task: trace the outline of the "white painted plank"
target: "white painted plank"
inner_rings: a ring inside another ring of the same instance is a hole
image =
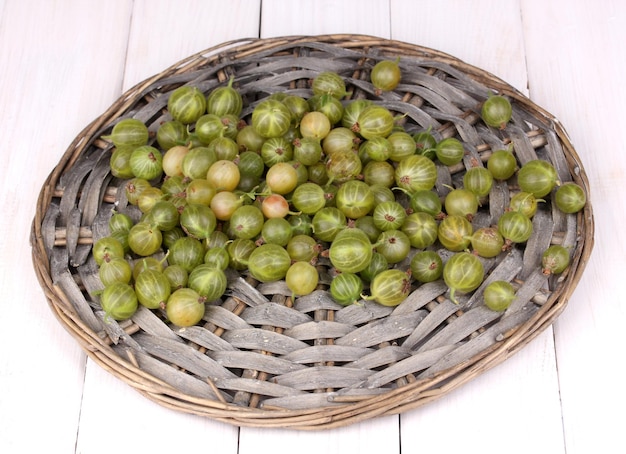
[[[558,404],[558,388],[552,331],[548,330],[541,334],[526,347],[499,365],[437,400],[425,406],[401,415],[403,451],[410,452],[442,450],[443,452],[488,453],[505,452],[509,454],[524,454],[529,452],[548,453],[564,453],[560,408]]]
[[[386,38],[390,38],[389,15],[389,6],[387,0],[346,0],[342,1],[324,0],[264,0],[261,13],[261,38],[296,35],[348,34],[360,34],[376,36]]]
[[[77,133],[115,99],[121,82],[123,59],[127,36],[126,27],[111,27],[130,15],[130,0],[112,3],[58,2],[39,2],[35,0],[7,0],[1,3],[0,32],[0,122],[3,137],[2,156],[4,160],[0,196],[3,213],[0,219],[0,284],[2,289],[0,379],[0,452],[12,453],[33,452],[65,453],[74,452],[80,408],[85,362],[85,356],[75,340],[63,329],[49,308],[34,273],[30,254],[29,235],[36,202],[42,184]],[[107,37],[107,45],[98,47],[96,53],[91,45],[99,37]]]
[[[626,99],[626,89],[623,83],[626,73],[626,60],[622,48],[626,38],[626,9],[623,2],[615,0],[596,3],[557,1],[550,2],[526,1],[522,2],[531,96],[558,118],[567,130],[580,156],[591,184],[591,197],[597,226],[594,250],[586,270],[564,313],[555,323],[555,332],[567,454],[579,454],[591,452],[618,452],[624,446],[621,419],[617,417],[626,405],[626,391],[623,385],[623,322],[626,312],[619,296],[626,290],[623,273],[626,250],[622,239],[626,203],[616,193],[626,179],[626,147],[613,123],[619,124]]]
[[[87,453],[110,452],[118,445],[129,451],[144,451],[165,452],[169,443],[171,449],[194,451],[198,449],[199,434],[210,438],[212,449],[230,453],[236,453],[238,432],[236,427],[205,418],[187,415],[168,409],[146,399],[121,381],[109,377],[90,361],[85,378],[85,387],[78,440],[79,451]],[[135,84],[161,71],[182,59],[210,47],[232,39],[258,36],[259,2],[218,2],[190,1],[182,2],[160,0],[156,3],[151,1],[136,1],[134,4],[125,70],[124,89],[129,89]],[[121,408],[127,408],[130,416],[137,415],[137,423],[116,433],[116,437],[104,440],[97,436],[101,429],[111,424],[119,414]],[[154,435],[165,428],[176,436],[168,439]],[[242,15],[244,8],[248,15]]]
[[[466,452],[493,452],[506,445],[506,452],[527,452],[541,448],[541,452],[564,452],[554,349],[551,327],[517,355],[434,403],[402,415],[402,447],[408,451],[441,448],[444,438],[446,451],[462,449]],[[466,2],[451,0],[436,3],[437,8],[429,8],[430,3],[405,0],[391,0],[392,34],[393,38],[440,50],[494,74],[526,94],[527,84],[522,24],[518,2],[504,2],[493,0]],[[519,437],[521,427],[532,428],[533,437]],[[455,437],[445,436],[451,429]]]
[[[422,0],[391,0],[391,10],[392,38],[439,50],[492,73],[526,94],[527,79],[524,69],[524,48],[518,1],[479,0],[470,2],[459,0],[449,0],[434,2]]]
[[[169,0],[136,0],[134,6],[124,85],[125,90],[153,75],[157,74],[182,59],[213,46],[236,39],[259,37],[260,0],[238,0],[225,2],[217,0],[186,0],[182,2]]]
[[[206,445],[206,450],[223,454],[237,454],[237,427],[198,416],[167,409],[149,399],[92,361],[88,361],[84,392],[85,397],[78,435],[76,453],[93,454],[119,452],[152,452],[156,453],[175,452],[201,452]]]
[[[283,429],[241,428],[239,454],[253,453],[260,454],[291,454],[295,452],[302,454],[347,454],[378,454],[383,453],[387,454],[400,453],[400,437],[398,431],[398,416],[387,416],[381,418],[338,428],[314,432]]]

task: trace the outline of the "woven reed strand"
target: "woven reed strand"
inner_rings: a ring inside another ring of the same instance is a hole
[[[183,84],[196,86],[206,93],[233,77],[244,98],[244,119],[260,100],[277,91],[310,96],[310,80],[321,71],[336,71],[346,79],[351,98],[370,98],[404,116],[404,127],[411,133],[431,128],[436,138],[459,137],[469,151],[462,164],[450,167],[439,166],[440,178],[437,188],[443,196],[446,184],[457,184],[466,168],[484,164],[493,151],[513,143],[519,163],[538,157],[553,162],[561,180],[578,182],[589,195],[589,184],[579,158],[562,126],[554,117],[500,79],[444,53],[410,44],[361,35],[329,35],[237,40],[197,53],[130,89],[77,136],[42,186],[31,231],[33,265],[52,312],[96,363],[162,406],[238,425],[314,430],[342,426],[382,415],[396,414],[425,404],[453,390],[510,357],[551,324],[564,309],[584,269],[592,249],[594,225],[591,204],[576,215],[563,215],[554,210],[541,210],[533,223],[542,230],[523,246],[484,263],[490,278],[510,279],[518,289],[518,299],[503,315],[487,310],[480,302],[481,287],[455,307],[441,281],[421,286],[398,308],[386,308],[369,302],[344,308],[334,303],[325,291],[331,278],[328,263],[320,262],[321,284],[317,292],[293,301],[283,282],[263,285],[244,275],[229,274],[229,293],[218,303],[210,306],[201,325],[184,330],[166,324],[157,312],[141,309],[130,321],[106,323],[96,295],[101,286],[90,250],[94,241],[108,234],[106,225],[112,208],[132,210],[123,196],[122,183],[111,176],[107,165],[112,145],[101,139],[117,121],[132,116],[145,122],[153,133],[169,117],[165,109],[169,93]],[[505,131],[494,131],[482,125],[478,112],[490,90],[510,97],[514,107],[514,118]],[[378,60],[400,58],[404,81],[395,91],[380,94],[369,84],[369,71]],[[537,269],[538,253],[552,242],[572,247],[572,264],[562,276],[545,277]],[[489,200],[489,214],[474,222],[488,224],[505,209],[513,188],[503,182]]]

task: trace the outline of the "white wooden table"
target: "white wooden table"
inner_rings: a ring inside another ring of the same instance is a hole
[[[624,259],[623,224],[626,205],[620,193],[626,178],[626,146],[621,134],[626,93],[626,4],[620,0],[439,0],[350,0],[346,1],[304,0],[108,0],[0,0],[0,151],[3,161],[0,227],[0,453],[202,452],[239,454],[448,452],[585,454],[626,452],[623,429],[626,388],[623,382]],[[564,313],[553,325],[511,359],[437,401],[419,409],[334,430],[315,432],[240,428],[162,408],[90,361],[49,310],[32,268],[29,238],[35,203],[42,184],[74,137],[129,87],[191,54],[233,38],[357,32],[436,48],[493,73],[524,92],[562,121],[581,157],[590,181],[597,228],[594,252],[585,273]]]

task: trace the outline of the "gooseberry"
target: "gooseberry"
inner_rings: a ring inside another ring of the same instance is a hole
[[[390,158],[392,151],[392,146],[390,142],[387,138],[378,136],[365,141],[359,146],[359,153],[363,155],[368,159],[375,161],[385,162],[386,160]]]
[[[163,172],[163,165],[162,167],[163,155],[159,150],[149,145],[144,145],[134,149],[130,156],[129,163],[131,169],[135,177],[141,178],[149,181],[160,177]]]
[[[376,205],[373,212],[373,221],[375,226],[382,231],[399,229],[403,224],[407,216],[405,208],[398,202],[394,201],[386,201]]]
[[[217,192],[214,186],[204,178],[195,178],[197,179],[192,179],[186,187],[185,191],[186,197],[187,204],[200,204],[209,206],[213,198]]]
[[[368,140],[374,137],[388,137],[392,132],[394,125],[394,118],[391,112],[386,108],[380,105],[373,104],[364,108],[360,113],[357,122],[353,127],[352,130]]]
[[[260,155],[266,167],[271,167],[278,163],[291,161],[293,158],[293,145],[286,137],[283,136],[279,137],[273,137],[265,140],[260,151]]]
[[[182,167],[182,162],[185,156],[189,151],[189,147],[182,145],[177,145],[172,147],[165,152],[162,157],[162,165],[163,173],[168,176],[183,176]]]
[[[196,87],[189,86],[185,85],[177,88],[169,95],[167,106],[169,112],[173,119],[185,124],[190,124],[195,122],[206,112],[206,99],[203,93]]]
[[[249,259],[251,254],[257,247],[254,241],[249,239],[235,239],[227,245],[226,249],[229,255],[229,265],[234,269],[238,271],[244,271],[248,266]]]
[[[206,179],[217,191],[232,191],[236,189],[239,183],[241,176],[238,166],[231,160],[218,160],[209,167],[207,172]]]
[[[485,305],[491,310],[500,312],[506,310],[514,300],[516,296],[514,287],[507,281],[498,280],[489,283],[484,290],[483,297]]]
[[[455,215],[468,217],[469,219],[477,213],[479,205],[477,195],[469,190],[462,188],[457,188],[449,192],[444,199],[444,206],[448,215]]]
[[[363,290],[363,283],[360,277],[354,273],[342,272],[333,278],[329,290],[334,301],[341,305],[346,306],[356,303],[359,299]]]
[[[366,282],[371,282],[374,277],[381,272],[385,270],[389,269],[389,264],[387,260],[383,254],[374,251],[370,264],[366,268],[359,272],[359,276]],[[358,291],[361,293],[362,289]]]
[[[364,182],[357,180],[349,180],[340,186],[336,196],[336,205],[339,210],[343,212],[345,216],[354,219],[367,215],[374,207],[375,203],[374,195],[370,187]]]
[[[305,234],[298,234],[291,237],[286,245],[286,249],[292,261],[304,261],[309,262],[314,261],[319,254],[321,247],[313,237]]]
[[[105,259],[100,266],[98,271],[100,280],[105,287],[116,282],[129,283],[132,277],[132,270],[130,265],[127,260],[117,257]]]
[[[271,192],[283,195],[292,192],[296,187],[298,183],[298,175],[296,169],[290,164],[286,162],[280,162],[271,166],[267,171],[265,181]]]
[[[416,152],[429,158],[430,159],[435,159],[436,157],[435,149],[437,142],[435,138],[431,133],[431,128],[429,127],[426,131],[422,131],[414,134],[413,138],[416,144]]]
[[[146,215],[144,221],[158,228],[161,232],[171,230],[179,225],[179,212],[176,206],[170,200],[158,200]]]
[[[500,129],[504,129],[511,118],[512,114],[512,106],[509,100],[505,97],[501,95],[495,95],[492,92],[484,103],[481,109],[481,117],[486,124],[492,127]]]
[[[195,238],[202,239],[208,238],[210,234],[214,231],[217,225],[217,220],[216,216],[209,206],[203,204],[193,203],[188,203],[180,213],[179,220],[181,228],[189,235]]]
[[[161,248],[162,242],[162,232],[156,227],[145,222],[141,222],[134,225],[128,232],[128,243],[130,248],[135,254],[146,257],[156,253]]]
[[[312,82],[312,90],[314,95],[322,95],[326,94],[338,99],[342,98],[347,94],[345,82],[341,76],[335,72],[329,71],[324,71],[315,76]]]
[[[192,326],[200,322],[205,313],[205,298],[199,295],[195,290],[188,288],[181,288],[172,292],[166,304],[166,315],[170,322],[180,327],[187,327]]]
[[[203,262],[205,251],[203,244],[198,239],[186,236],[184,236],[176,240],[169,249],[168,260],[169,265],[178,265],[184,269],[188,273]]]
[[[159,146],[162,150],[166,150],[177,145],[183,145],[188,143],[189,137],[186,125],[177,120],[170,120],[159,125],[156,135],[156,139]]]
[[[240,151],[246,151],[259,152],[265,140],[265,138],[256,132],[255,128],[251,124],[245,126],[239,130],[235,139],[235,140],[239,147]]]
[[[333,96],[330,94],[318,94],[309,99],[309,103],[311,110],[324,114],[332,125],[337,124],[343,116],[344,108],[342,103],[338,98]]]
[[[133,220],[128,214],[119,212],[114,212],[108,222],[108,227],[111,232],[120,231],[128,231],[134,224]]]
[[[288,107],[276,99],[268,98],[259,103],[253,110],[251,118],[251,123],[255,130],[261,137],[266,138],[279,137],[284,135],[289,129],[292,119],[291,112]]]
[[[207,97],[206,106],[207,112],[221,117],[228,114],[239,116],[242,110],[243,102],[241,94],[233,87],[234,77],[229,78],[228,85],[215,88],[211,92]]]
[[[520,212],[529,218],[532,218],[536,212],[538,207],[538,200],[533,194],[526,192],[521,191],[512,196],[509,205],[510,211],[518,211]]]
[[[264,223],[264,215],[260,208],[254,205],[243,205],[234,211],[230,219],[229,230],[234,238],[252,239],[253,238],[260,234]]]
[[[169,279],[163,272],[155,270],[145,270],[138,275],[135,281],[134,286],[138,301],[142,305],[150,309],[164,308],[167,301],[171,293],[171,285]]]
[[[363,98],[353,100],[346,104],[342,117],[341,122],[342,127],[350,129],[357,123],[358,117],[362,110],[373,103],[373,101],[368,99]]]
[[[517,161],[510,149],[508,150],[501,149],[493,152],[489,157],[487,161],[487,168],[495,180],[506,180],[513,176],[517,168]]]
[[[366,234],[361,230],[354,228],[347,228],[338,232],[331,244],[328,252],[331,263],[338,271],[356,273],[366,268],[371,260],[373,252],[372,245]]]
[[[473,228],[471,224],[465,216],[455,215],[449,215],[442,220],[438,227],[438,241],[447,249],[454,252],[462,251],[468,248],[471,241],[471,237],[473,232]]]
[[[437,170],[434,162],[425,156],[416,154],[405,158],[397,164],[395,175],[395,181],[397,186],[410,192],[421,190],[429,190],[433,188],[437,179]]]
[[[532,221],[526,216],[523,213],[515,211],[508,211],[503,213],[498,220],[498,230],[504,239],[511,243],[523,243],[529,239],[533,231]]]
[[[311,138],[320,141],[327,136],[331,129],[331,123],[327,116],[321,112],[313,111],[305,114],[301,119],[299,129],[303,138]]]
[[[200,264],[189,273],[187,286],[194,290],[208,301],[215,301],[223,295],[227,287],[227,279],[225,273],[222,269],[206,264]]]
[[[134,290],[128,283],[116,282],[105,287],[100,296],[100,300],[101,306],[106,316],[118,321],[129,319],[137,311],[138,305],[137,297]]]
[[[470,292],[476,289],[482,282],[484,278],[484,268],[478,257],[468,252],[457,252],[444,264],[443,273],[444,281],[450,290],[450,298],[453,303],[458,304],[456,296],[457,291],[464,293]]]
[[[472,235],[470,239],[473,250],[473,252],[482,257],[489,258],[497,256],[501,252],[504,245],[504,239],[496,227],[483,227],[476,230]]]
[[[317,269],[307,261],[297,261],[291,265],[287,271],[285,277],[286,284],[294,296],[301,296],[310,294],[318,286],[319,277]]]
[[[402,230],[384,230],[379,236],[375,244],[376,250],[379,253],[383,255],[389,264],[395,264],[405,259],[410,251],[411,245],[409,238]]]
[[[396,306],[403,302],[409,294],[411,289],[411,284],[409,275],[404,271],[397,269],[390,269],[381,272],[374,277],[370,286],[370,295],[364,299],[373,300],[384,306]]]
[[[437,158],[443,165],[450,166],[457,164],[461,162],[465,153],[463,143],[454,137],[450,137],[439,141],[435,147],[435,153]]]
[[[517,176],[518,183],[522,191],[533,194],[536,198],[540,198],[549,194],[557,183],[557,172],[553,165],[547,161],[539,159],[535,159],[527,162],[519,169]]]
[[[463,177],[463,187],[479,197],[484,197],[489,194],[493,183],[493,177],[491,173],[487,168],[481,167],[473,167],[468,169]]]
[[[582,209],[586,203],[586,196],[582,187],[575,183],[571,182],[566,182],[558,187],[554,196],[554,201],[558,209],[559,209],[565,213],[576,213]]]
[[[552,245],[545,250],[542,255],[542,272],[546,275],[562,273],[568,266],[570,262],[570,255],[569,251],[566,247],[559,245]]]
[[[441,258],[435,251],[425,250],[416,253],[412,258],[410,264],[410,268],[412,273],[412,277],[418,281],[424,283],[432,282],[442,277],[443,269],[443,263]]]
[[[132,118],[126,118],[121,120],[113,126],[111,134],[107,136],[103,136],[103,139],[111,140],[116,147],[122,149],[126,148],[133,149],[148,144],[149,132],[147,126],[140,120]]]
[[[391,187],[395,182],[395,169],[391,163],[387,161],[369,161],[363,169],[363,181],[364,181],[371,186],[378,185],[386,187]]]
[[[407,216],[401,227],[402,232],[406,234],[409,239],[411,246],[418,249],[423,249],[435,243],[438,237],[438,224],[431,214],[424,212],[414,212]]]
[[[305,166],[311,166],[318,163],[322,157],[322,147],[319,141],[316,138],[304,137],[295,139],[293,143],[293,158]]]
[[[109,163],[111,174],[115,177],[122,179],[129,179],[135,176],[130,165],[130,158],[134,148],[117,148],[112,151]]]
[[[92,250],[92,254],[96,264],[101,265],[106,259],[120,258],[124,258],[124,248],[120,241],[110,235],[99,239],[94,244]]]
[[[361,174],[362,168],[362,163],[357,153],[350,149],[351,150],[338,151],[331,154],[326,161],[326,171],[330,182],[342,183],[355,178]]]
[[[339,208],[333,207],[324,207],[315,214],[312,219],[312,228],[314,237],[321,241],[332,242],[340,231],[347,227],[347,220],[346,216]]]
[[[382,60],[376,63],[371,71],[370,78],[373,86],[382,91],[390,91],[395,89],[401,81],[401,71],[398,64],[399,58],[394,61],[388,60]]]
[[[278,217],[276,218],[268,218],[263,224],[261,232],[262,241],[265,243],[277,244],[281,246],[286,246],[293,235],[292,228],[288,221],[282,217]]]
[[[291,113],[292,117],[292,122],[297,128],[301,122],[304,115],[310,112],[310,107],[308,101],[304,98],[300,96],[294,95],[287,95],[280,101],[287,106]]]
[[[292,195],[291,202],[296,210],[306,214],[314,214],[326,206],[326,199],[324,189],[320,186],[318,184],[307,182],[296,187]]]
[[[398,162],[407,157],[416,154],[416,144],[412,136],[403,130],[399,130],[391,133],[387,138],[391,146],[391,152],[389,158],[392,161]]]
[[[183,158],[181,166],[182,166],[182,174],[186,177],[192,179],[201,178],[205,178],[211,165],[217,161],[217,157],[214,150],[212,150],[204,146],[196,147],[189,149],[189,151]]]
[[[263,244],[252,251],[248,259],[248,269],[251,275],[260,282],[270,282],[280,280],[284,278],[291,264],[291,259],[285,248],[275,244]]]
[[[170,264],[162,271],[163,274],[167,279],[170,285],[170,292],[186,286],[188,279],[188,272],[183,268],[180,265]]]

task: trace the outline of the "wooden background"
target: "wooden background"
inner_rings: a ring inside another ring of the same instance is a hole
[[[238,454],[428,452],[581,454],[626,452],[622,428],[626,396],[623,373],[624,269],[624,189],[626,152],[621,134],[626,93],[626,3],[620,0],[345,0],[209,0],[0,0],[0,151],[4,169],[0,183],[0,449],[0,453],[44,453],[179,452]],[[36,199],[43,183],[75,136],[128,88],[191,54],[234,38],[355,32],[406,41],[444,51],[503,78],[561,120],[570,135],[589,176],[596,222],[595,248],[583,278],[561,317],[523,350],[508,361],[434,403],[398,416],[389,416],[338,429],[318,432],[240,428],[162,408],[90,361],[54,317],[33,272],[29,237]]]

